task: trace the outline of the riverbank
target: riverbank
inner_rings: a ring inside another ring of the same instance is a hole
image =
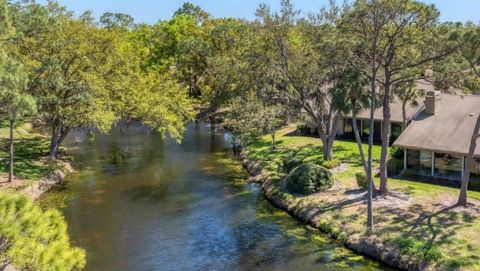
[[[45,136],[34,131],[30,122],[24,122],[16,126],[14,130],[14,178],[12,182],[7,182],[8,174],[8,155],[7,150],[9,137],[8,128],[4,125],[0,125],[0,153],[2,158],[0,160],[0,191],[4,191],[18,193],[22,194],[33,200],[37,200],[46,192],[62,184],[66,176],[74,171],[73,166],[73,162],[69,156],[65,154],[65,150],[63,148],[61,158],[53,160],[48,158],[48,153],[49,139]]]
[[[49,173],[36,182],[28,186],[19,192],[30,198],[35,201],[39,199],[43,194],[51,190],[56,187],[62,186],[66,177],[70,174],[74,172],[73,163],[71,160],[66,159],[60,160],[58,159],[52,163],[55,163],[55,165]]]
[[[335,157],[341,161],[341,166],[333,171],[337,184],[328,191],[307,196],[291,195],[284,190],[282,182],[284,175],[280,173],[281,162],[285,156],[294,153],[304,161],[320,160],[321,148],[320,140],[310,137],[295,136],[292,132],[296,127],[289,127],[278,132],[278,149],[272,151],[268,137],[261,138],[247,147],[242,154],[242,162],[252,176],[252,180],[260,183],[266,197],[279,208],[323,231],[349,248],[393,267],[405,270],[479,270],[478,254],[480,241],[476,232],[480,227],[480,213],[479,192],[470,192],[470,206],[466,208],[455,207],[458,189],[404,180],[390,180],[391,195],[374,199],[374,217],[376,228],[374,234],[366,233],[366,209],[365,192],[357,188],[354,175],[362,170],[358,158],[356,143],[338,141],[334,148]],[[375,147],[374,154],[378,158],[379,147]]]

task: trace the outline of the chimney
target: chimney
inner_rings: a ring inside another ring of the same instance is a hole
[[[433,115],[435,114],[436,106],[438,106],[437,102],[441,99],[441,93],[438,91],[430,90],[432,91],[428,91],[425,98],[425,113],[428,114]]]

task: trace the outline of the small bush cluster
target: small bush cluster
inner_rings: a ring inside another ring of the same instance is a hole
[[[404,168],[404,161],[400,159],[389,159],[387,163],[387,171],[389,175],[399,175],[402,171]]]
[[[403,159],[404,157],[404,150],[401,149],[397,147],[392,147],[390,150],[390,157],[396,159]]]
[[[282,169],[284,173],[288,174],[289,173],[295,168],[302,164],[302,160],[294,156],[287,156],[283,161]]]
[[[332,173],[327,169],[321,166],[313,164],[303,164],[293,169],[287,177],[286,180],[286,187],[290,192],[308,195],[314,193],[327,190],[333,186],[334,181]]]
[[[444,256],[441,251],[437,248],[433,247],[432,245],[427,242],[416,240],[412,238],[408,237],[399,237],[395,239],[395,243],[399,246],[401,254],[404,254],[416,257],[429,262],[433,261],[437,261],[443,258]]]
[[[401,176],[404,177],[412,177],[416,175],[416,172],[414,170],[410,169],[403,169],[401,172]]]
[[[359,188],[366,189],[368,188],[368,181],[367,177],[364,172],[360,172],[355,174],[357,184]]]
[[[331,159],[333,160],[324,161],[322,162],[322,166],[328,169],[332,169],[340,165],[341,163],[341,161],[337,159]]]

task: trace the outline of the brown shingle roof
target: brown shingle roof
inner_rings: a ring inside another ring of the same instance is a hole
[[[398,98],[394,98],[394,100],[390,103],[391,115],[391,122],[402,123],[403,121],[402,106],[402,102]],[[417,105],[413,105],[409,102],[406,106],[406,112],[407,120],[412,119],[423,104],[424,98],[425,97],[417,98]],[[370,108],[360,110],[357,114],[357,119],[364,119],[366,120],[370,118]],[[383,121],[383,106],[376,109],[374,117],[376,121]],[[348,113],[346,117],[352,117],[352,113]]]
[[[476,95],[464,96],[448,94],[442,94],[441,99],[437,103],[434,116],[421,112],[395,142],[393,146],[422,150],[441,152],[463,155],[468,153],[471,137],[475,126],[476,118],[480,112],[480,96]],[[480,156],[480,147],[476,148],[475,156]]]
[[[420,89],[424,90],[425,92],[437,90],[443,91],[441,92],[445,93],[456,94],[460,94],[464,93],[464,91],[460,89],[452,87],[450,87],[447,89],[440,90],[441,89],[436,89],[432,81],[431,81],[424,79],[420,79],[416,81],[417,85],[417,88]]]
[[[403,123],[402,107],[402,103],[398,97],[394,97],[394,98],[390,105],[391,109],[391,122]],[[412,119],[421,108],[424,103],[424,97],[419,97],[417,100],[417,105],[413,105],[409,102],[406,107],[406,112],[407,120]],[[423,90],[425,94],[426,92],[436,90],[432,82],[424,79],[420,79],[416,81],[416,88]],[[370,113],[370,109],[362,109],[357,115],[357,119],[369,119]],[[376,121],[383,121],[383,107],[379,107],[375,112],[374,116]],[[460,89],[450,88],[444,92],[453,93],[461,93]],[[346,116],[351,118],[351,112]]]

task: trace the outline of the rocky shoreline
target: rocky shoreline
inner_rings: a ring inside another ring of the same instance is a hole
[[[73,163],[71,160],[64,159],[55,161],[56,164],[56,168],[43,177],[38,181],[20,191],[20,193],[26,196],[34,201],[38,200],[43,194],[58,186],[63,185],[64,180],[70,173],[74,172]]]
[[[243,150],[240,155],[240,160],[242,164],[251,176],[251,181],[259,183],[265,197],[278,208],[287,212],[292,216],[316,228],[342,243],[346,247],[358,253],[378,261],[394,269],[407,270],[433,270],[424,262],[420,262],[416,259],[405,255],[401,255],[400,250],[397,245],[382,240],[379,236],[372,234],[368,236],[357,234],[347,236],[336,228],[332,227],[330,223],[322,218],[322,208],[303,205],[301,201],[291,197],[286,197],[265,173],[260,162],[249,159]]]

